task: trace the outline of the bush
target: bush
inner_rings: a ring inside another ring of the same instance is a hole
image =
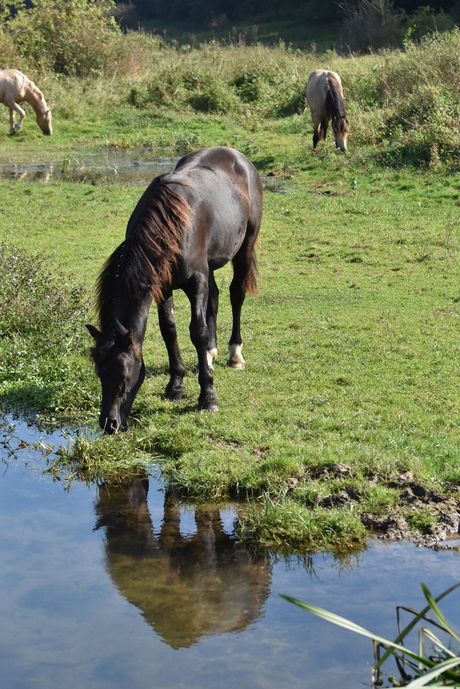
[[[437,34],[454,29],[454,23],[453,19],[442,11],[437,13],[432,8],[426,6],[424,7],[419,7],[415,12],[411,14],[408,23],[407,35],[412,41],[421,39],[428,35]]]
[[[87,339],[84,325],[88,318],[89,300],[83,288],[75,285],[68,279],[48,268],[49,261],[40,255],[33,255],[15,249],[4,242],[0,246],[0,268],[2,279],[0,286],[0,394],[14,406],[20,406],[38,408],[49,407],[51,401],[53,409],[60,405],[61,392],[75,386],[76,379],[85,375],[75,363],[77,357],[87,350]],[[91,370],[89,364],[84,369]]]
[[[3,42],[7,34],[11,37],[17,54],[27,62],[40,69],[50,70],[60,74],[82,76],[86,76],[103,72],[108,63],[111,40],[121,32],[110,13],[114,5],[112,0],[62,0],[58,2],[51,0],[33,0],[32,7],[21,7],[17,12],[6,17],[4,29],[2,33]],[[17,1],[16,6],[23,5]]]
[[[351,74],[347,76],[348,113],[355,141],[361,144],[380,144],[378,159],[387,166],[422,165],[444,163],[452,170],[458,169],[457,159],[460,151],[458,132],[460,89],[460,77],[457,66],[460,49],[460,33],[457,28],[450,32],[425,37],[417,43],[406,42],[404,50],[385,53],[380,63],[363,75]]]

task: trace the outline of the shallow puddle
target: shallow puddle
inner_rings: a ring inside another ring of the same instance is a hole
[[[0,179],[33,182],[38,181],[47,182],[53,180],[60,179],[71,182],[97,183],[102,184],[107,183],[144,184],[148,183],[156,176],[172,170],[177,161],[170,157],[154,158],[152,154],[146,152],[126,153],[99,151],[90,154],[81,154],[52,161],[8,163],[0,164]]]
[[[105,151],[97,151],[91,154],[81,154],[52,161],[30,162],[0,163],[0,179],[11,181],[38,182],[48,182],[52,180],[64,180],[68,182],[79,182],[91,184],[105,184],[116,183],[145,186],[150,183],[155,176],[169,172],[173,170],[180,156],[168,156],[157,158],[151,153],[143,152],[124,153]],[[278,177],[262,177],[265,190],[270,192],[283,194],[287,192]]]
[[[236,507],[210,507],[198,512],[165,498],[157,479],[137,480],[124,487],[71,485],[45,474],[47,446],[67,443],[58,433],[42,437],[41,449],[24,444],[39,441],[38,431],[16,422],[15,438],[2,448],[0,479],[0,675],[5,689],[153,689],[282,689],[337,689],[353,689],[371,682],[372,642],[333,626],[284,601],[278,594],[283,593],[317,604],[391,639],[397,637],[395,606],[401,604],[420,609],[424,603],[419,583],[423,582],[437,595],[460,579],[460,563],[458,554],[419,549],[407,543],[389,544],[374,541],[359,555],[340,561],[325,553],[309,559],[290,558],[284,561],[271,554],[253,557],[238,545],[235,529]],[[455,623],[460,613],[460,593],[454,592],[444,602],[447,619]]]

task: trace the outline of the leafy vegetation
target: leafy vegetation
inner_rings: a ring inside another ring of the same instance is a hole
[[[74,279],[66,277],[45,257],[18,250],[3,241],[0,250],[0,267],[2,278],[0,289],[0,371],[3,406],[21,408],[23,412],[32,409],[46,409],[48,415],[59,413],[61,418],[69,411],[68,404],[73,408],[77,399],[82,408],[89,405],[89,391],[82,381],[82,366],[76,355],[82,348],[83,334],[81,324],[89,312],[89,299],[83,287],[76,285]]]
[[[39,70],[50,70],[58,74],[84,76],[98,73],[107,65],[109,45],[121,31],[108,11],[115,4],[109,0],[66,0],[62,2],[51,0],[36,0],[31,4],[27,4],[22,0],[0,2],[0,15],[3,21],[0,31],[0,53],[3,62],[10,61],[17,56],[22,64],[33,66]]]

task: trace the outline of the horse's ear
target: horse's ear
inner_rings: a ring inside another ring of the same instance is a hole
[[[115,330],[117,334],[124,336],[128,335],[129,332],[130,331],[126,328],[120,323],[118,319],[115,319],[114,323],[115,325]]]
[[[121,338],[121,343],[122,341],[127,348],[135,346],[135,343],[132,331],[125,328],[116,318],[114,322],[115,326],[115,333],[117,337]]]
[[[86,327],[93,338],[97,341],[101,337],[102,333],[95,327],[89,324],[87,324]]]

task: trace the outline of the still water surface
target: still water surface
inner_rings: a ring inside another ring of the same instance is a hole
[[[144,151],[127,152],[96,150],[94,152],[69,156],[63,154],[55,154],[54,160],[27,162],[16,161],[0,163],[0,179],[19,182],[47,182],[55,180],[62,180],[68,182],[80,182],[90,184],[110,184],[114,183],[141,186],[147,186],[155,176],[172,171],[181,156],[176,154],[156,158],[152,152]],[[285,190],[281,180],[275,177],[262,177],[264,189],[270,192],[284,194]]]
[[[131,153],[125,153],[100,150],[96,150],[91,153],[68,155],[63,153],[59,155],[55,154],[54,160],[0,163],[0,178],[4,180],[33,182],[40,181],[45,182],[60,179],[70,182],[144,184],[151,181],[155,176],[172,170],[176,163],[170,156],[155,158],[150,152],[138,151]]]
[[[279,598],[281,592],[320,605],[392,639],[396,636],[395,605],[402,604],[419,608],[423,606],[420,582],[426,583],[435,595],[460,579],[460,563],[458,554],[419,549],[407,543],[392,544],[372,543],[359,555],[340,561],[325,553],[307,561],[293,557],[283,561],[272,554],[253,558],[235,543],[235,507],[196,512],[167,500],[155,478],[120,489],[73,484],[70,490],[43,472],[47,460],[32,446],[17,450],[12,457],[4,447],[0,476],[0,671],[2,689],[209,689],[337,689],[355,689],[371,682],[372,642],[332,626]],[[460,619],[460,595],[455,591],[445,602],[446,616],[454,623]],[[38,441],[37,431],[16,422],[16,436],[30,442]],[[42,439],[47,443],[66,444],[58,433]]]

